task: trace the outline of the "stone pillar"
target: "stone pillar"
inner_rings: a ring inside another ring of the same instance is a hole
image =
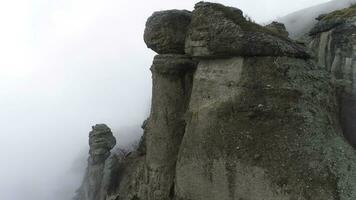
[[[111,172],[110,172],[112,165],[113,159],[109,156],[111,155],[110,151],[116,145],[116,140],[113,135],[110,129],[107,125],[103,124],[98,124],[94,126],[93,125],[92,130],[89,134],[89,144],[90,148],[89,152],[88,165],[82,185],[79,189],[77,195],[74,199],[81,200],[106,200],[107,190],[110,180]]]
[[[149,199],[168,199],[170,192],[174,187],[175,167],[178,150],[185,130],[185,121],[184,116],[189,99],[192,85],[192,77],[195,67],[195,63],[188,56],[180,55],[157,55],[154,60],[151,70],[153,75],[153,86],[151,112],[146,129],[146,160],[148,171],[148,187],[150,192]]]
[[[161,55],[155,56],[151,69],[153,82],[151,113],[145,128],[146,162],[147,174],[145,199],[150,200],[164,200],[171,199],[174,193],[175,165],[180,144],[185,131],[185,121],[184,116],[190,97],[192,82],[192,77],[196,67],[196,63],[188,56],[184,55],[184,49],[186,33],[191,17],[191,13],[187,11],[173,10],[156,12],[147,20],[144,38],[147,46]]]

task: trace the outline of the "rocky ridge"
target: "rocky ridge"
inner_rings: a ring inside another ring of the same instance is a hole
[[[331,29],[319,29],[311,32],[312,37],[308,48],[288,38],[284,25],[276,23],[263,27],[245,19],[241,10],[215,3],[199,2],[192,12],[184,10],[172,10],[155,12],[147,21],[144,37],[147,46],[158,53],[151,67],[153,83],[151,113],[143,125],[144,133],[138,149],[127,155],[109,154],[114,143],[106,126],[93,127],[93,131],[102,134],[90,134],[91,147],[87,173],[82,186],[78,191],[77,199],[84,200],[267,200],[320,200],[330,199],[349,200],[356,199],[356,153],[342,135],[351,135],[354,130],[350,123],[353,118],[353,105],[354,86],[353,75],[355,70],[354,25],[348,21]]]

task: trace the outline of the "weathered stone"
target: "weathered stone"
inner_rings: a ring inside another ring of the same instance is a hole
[[[201,2],[196,5],[189,28],[185,46],[186,56],[181,53],[156,55],[151,68],[153,81],[151,113],[148,119],[143,123],[144,134],[137,150],[121,155],[112,155],[107,158],[107,152],[112,143],[107,137],[93,138],[90,146],[92,156],[106,159],[104,162],[89,163],[87,174],[81,189],[81,200],[262,200],[310,200],[332,200],[356,200],[356,153],[344,138],[343,133],[353,134],[356,129],[353,121],[356,117],[356,59],[356,37],[355,26],[349,23],[343,24],[313,36],[310,46],[315,52],[317,63],[309,58],[304,49],[277,30],[283,30],[282,24],[275,24],[268,27],[262,27],[245,19],[241,10],[216,4]],[[106,128],[98,128],[97,133],[108,132]]]
[[[92,130],[89,134],[89,144],[90,148],[88,162],[88,166],[81,186],[78,190],[76,195],[75,200],[105,200],[110,186],[113,178],[113,170],[117,164],[115,156],[111,156],[110,151],[116,145],[116,140],[113,135],[110,128],[104,124],[98,124],[94,126],[93,125]]]
[[[90,156],[90,161],[94,164],[101,162],[103,162],[108,158],[110,154],[110,150],[115,146],[116,142],[116,141],[110,129],[107,125],[103,124],[98,124],[94,126],[93,125],[92,130],[89,134],[89,140],[90,152],[89,150]]]
[[[157,55],[154,60],[151,69],[153,73],[153,87],[151,111],[150,117],[147,125],[146,140],[146,163],[148,170],[148,193],[146,198],[154,200],[159,199],[169,199],[171,194],[171,190],[174,186],[175,170],[175,166],[180,145],[185,129],[185,123],[184,116],[189,100],[192,83],[192,77],[196,67],[196,63],[186,56],[176,55]]]
[[[230,7],[226,7],[220,4],[201,2],[195,5],[195,9],[192,14],[192,19],[186,40],[185,49],[186,54],[196,57],[206,57],[210,58],[215,57],[244,56],[285,56],[303,58],[308,58],[309,56],[304,47],[295,43],[284,36],[245,19],[242,14],[242,11],[238,9]]]
[[[354,24],[356,21],[356,7],[355,5],[348,8],[337,10],[328,14],[324,14],[319,16],[317,19],[319,21],[311,30],[309,34],[311,35],[315,35],[319,33],[326,32],[338,26],[345,24]]]
[[[330,83],[328,73],[311,62],[300,59],[284,57],[271,57],[249,58],[235,57],[228,59],[208,59],[200,62],[194,77],[192,93],[187,115],[187,124],[186,129],[178,157],[176,173],[176,199],[213,200],[233,200],[237,199],[268,200],[311,199],[315,200],[334,199],[351,199],[356,198],[356,181],[356,155],[353,149],[342,138],[337,116],[338,107],[335,100],[333,87]],[[259,155],[257,160],[255,155]]]
[[[286,37],[290,36],[289,35],[288,30],[287,32],[285,25],[283,23],[275,22],[271,22],[273,23],[269,24],[266,26],[264,27],[266,28],[273,32],[274,32],[279,35]]]
[[[353,146],[356,147],[356,126],[354,121],[356,118],[356,44],[356,28],[350,20],[346,19],[345,23],[326,30],[313,36],[309,46],[314,51],[317,56],[317,61],[320,66],[331,73],[331,79],[337,88],[340,107],[340,120],[343,130],[344,135]]]
[[[147,46],[156,52],[160,54],[175,53],[180,54],[184,54],[184,47],[187,29],[190,23],[191,19],[191,12],[184,10],[168,10],[166,11],[162,11],[156,12],[147,20],[146,27],[144,34],[144,40]]]

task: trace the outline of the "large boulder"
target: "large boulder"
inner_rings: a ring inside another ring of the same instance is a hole
[[[195,9],[192,14],[192,20],[186,40],[185,49],[186,54],[196,57],[218,57],[241,56],[285,56],[303,58],[308,58],[309,56],[304,47],[293,42],[282,34],[277,33],[246,19],[243,15],[242,11],[236,8],[228,7],[214,3],[201,2],[195,5]]]
[[[184,47],[187,30],[191,20],[191,12],[184,10],[169,10],[156,12],[147,20],[144,36],[144,40],[147,46],[157,53],[162,54],[167,54],[171,53],[184,54]]]
[[[287,32],[285,25],[283,23],[275,22],[275,21],[271,23],[264,27],[270,30],[271,31],[275,32],[275,33],[285,37],[288,37],[289,35],[288,30]]]

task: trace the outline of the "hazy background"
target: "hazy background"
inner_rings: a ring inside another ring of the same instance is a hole
[[[121,0],[9,0],[0,2],[0,156],[0,200],[69,200],[79,185],[86,163],[88,133],[94,123],[106,123],[115,131],[119,145],[126,145],[138,138],[141,133],[139,126],[149,113],[151,86],[151,77],[149,69],[154,53],[146,48],[142,38],[145,21],[153,11],[165,9],[192,9],[196,1],[186,0],[147,0],[143,1]],[[328,0],[223,0],[218,2],[240,8],[257,22],[264,23],[301,9],[327,1]]]

